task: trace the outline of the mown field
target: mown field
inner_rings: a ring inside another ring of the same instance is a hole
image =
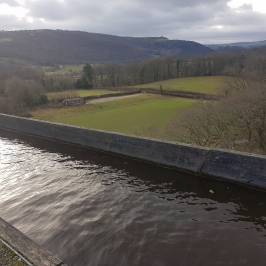
[[[202,93],[211,94],[217,94],[222,93],[223,88],[225,87],[230,79],[229,77],[219,76],[209,76],[207,77],[198,77],[184,78],[180,78],[168,80],[157,82],[144,84],[133,86],[135,88],[152,88],[160,90],[161,85],[164,90],[168,90],[185,91]]]
[[[65,91],[53,92],[47,93],[48,100],[51,101],[63,99],[68,98],[81,97],[96,96],[100,96],[105,94],[116,93],[118,93],[117,92],[106,90],[96,89],[92,89],[94,90],[75,90]]]
[[[86,106],[51,109],[43,109],[35,111],[32,114],[34,118],[53,122],[57,122],[89,128],[111,131],[140,136],[176,140],[177,129],[172,127],[173,124],[184,111],[191,108],[200,102],[194,100],[171,97],[165,97],[157,95],[141,95],[123,99],[117,100],[110,102],[85,105]]]

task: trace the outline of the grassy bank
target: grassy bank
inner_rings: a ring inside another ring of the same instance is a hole
[[[27,264],[20,258],[10,249],[5,245],[4,245],[2,241],[0,239],[0,265],[7,266],[27,266]]]
[[[174,140],[177,133],[176,129],[171,128],[172,122],[177,119],[182,112],[192,107],[198,103],[197,101],[185,99],[150,95],[142,95],[125,99],[116,100],[111,102],[92,104],[79,107],[70,108],[50,109],[37,110],[32,114],[34,118],[53,122],[57,122],[89,128],[111,131],[140,136]]]
[[[226,85],[227,83],[230,79],[229,77],[219,76],[209,76],[207,77],[200,77],[182,78],[167,80],[158,82],[150,83],[139,85],[133,86],[136,88],[152,88],[160,90],[161,85],[164,90],[166,90],[187,91],[200,93],[213,94],[217,94],[221,93],[223,89]]]

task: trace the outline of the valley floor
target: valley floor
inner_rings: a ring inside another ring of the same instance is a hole
[[[187,98],[170,97],[157,94],[144,94],[97,99],[88,101],[86,105],[77,107],[67,107],[40,109],[32,112],[32,116],[37,119],[95,129],[117,132],[144,137],[148,137],[174,141],[181,141],[185,131],[180,122],[183,115],[187,111],[204,103],[204,100],[195,100]],[[124,90],[135,88],[143,89],[147,88],[180,91],[209,94],[209,95],[222,94],[224,88],[228,85],[229,77],[217,76],[206,77],[181,78],[152,83],[139,85],[134,87],[128,87]],[[117,91],[112,91],[97,89],[92,90],[73,90],[72,93],[75,93],[77,97],[98,96],[113,93],[117,93]],[[66,96],[70,91],[58,92],[48,94],[49,100]]]
[[[168,97],[164,96],[143,94],[144,95],[137,95],[120,99],[116,99],[106,102],[89,103],[86,105],[78,107],[68,107],[44,109],[37,110],[32,113],[33,117],[39,119],[54,122],[58,122],[82,127],[103,130],[116,132],[145,137],[149,137],[170,140],[174,141],[179,139],[180,128],[177,128],[176,123],[181,115],[187,110],[192,108],[201,103],[201,101],[172,97]]]

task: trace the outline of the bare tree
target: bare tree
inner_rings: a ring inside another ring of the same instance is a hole
[[[207,103],[195,110],[187,112],[183,117],[181,124],[186,130],[182,140],[202,146],[207,146],[234,149],[252,152],[266,153],[266,88],[263,84],[255,83],[249,83],[243,87],[243,83],[239,83],[240,87],[236,91],[238,93],[233,93],[219,102],[211,103]]]

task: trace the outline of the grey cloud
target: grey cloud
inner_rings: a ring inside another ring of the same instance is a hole
[[[20,30],[25,29],[25,25],[28,25],[26,21],[24,20],[22,20],[10,15],[2,15],[4,16],[0,16],[0,30]],[[33,28],[30,24],[27,28],[29,29],[33,29]]]
[[[15,5],[16,7],[17,3],[15,0],[0,0],[0,4],[6,3],[7,4],[13,6]]]
[[[24,8],[29,9],[29,15],[35,19],[33,24],[26,23],[26,20],[16,21],[18,19],[9,17],[9,21],[11,26],[7,25],[6,29],[14,28],[14,24],[17,28],[56,28],[80,30],[130,36],[158,36],[163,35],[171,38],[180,39],[187,39],[205,42],[215,42],[266,39],[266,14],[258,13],[254,12],[249,4],[244,6],[236,12],[236,10],[230,9],[227,4],[230,0],[133,0],[107,0],[103,1],[87,0],[25,0]],[[5,2],[13,5],[17,5],[15,0],[9,1],[0,1]],[[225,28],[214,28],[218,25],[223,25]],[[40,18],[46,19],[41,23]]]

